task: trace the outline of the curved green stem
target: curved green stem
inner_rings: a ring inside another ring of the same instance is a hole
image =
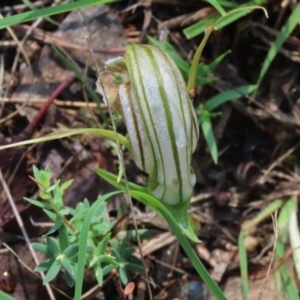
[[[49,141],[80,134],[92,134],[115,141],[116,139],[116,134],[111,130],[102,129],[94,128],[80,128],[82,129],[77,129],[65,131],[62,131],[48,135],[43,137],[20,142],[8,144],[9,145],[0,146],[0,150],[20,146],[38,143],[42,142]],[[124,146],[131,152],[131,148],[129,142],[127,138],[120,134],[117,134],[117,137],[120,143]]]
[[[193,249],[185,234],[185,231],[177,221],[167,207],[161,202],[152,196],[148,194],[148,189],[139,186],[128,182],[129,187],[131,196],[149,207],[159,215],[163,217],[168,223],[173,233],[176,237],[188,257],[198,273],[208,288],[212,293],[218,300],[225,300],[226,298],[218,286],[213,280],[208,272]],[[101,169],[97,169],[96,171],[99,176],[120,190],[125,191],[125,186],[124,181],[117,182],[117,177],[113,174]]]
[[[189,74],[189,78],[187,86],[187,91],[189,92],[195,88],[195,87],[198,65],[205,45],[212,32],[214,31],[216,26],[227,17],[240,11],[247,10],[262,9],[265,13],[268,18],[267,12],[265,8],[261,6],[247,6],[249,7],[244,7],[232,10],[225,15],[220,17],[216,22],[209,27],[204,37],[196,51],[195,55],[194,55]]]

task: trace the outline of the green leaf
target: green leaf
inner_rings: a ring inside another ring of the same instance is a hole
[[[58,217],[58,215],[56,213],[46,209],[43,209],[43,210],[47,215],[49,218],[55,222],[57,221]]]
[[[49,248],[45,245],[40,243],[34,243],[36,242],[32,243],[32,247],[37,251],[38,251],[43,254],[47,256],[50,256],[51,254],[51,252]]]
[[[47,141],[55,140],[75,135],[86,134],[92,134],[115,141],[116,137],[116,134],[111,130],[102,129],[96,128],[80,128],[82,129],[78,129],[63,131],[45,136],[40,138],[32,139],[20,142],[8,144],[6,145],[0,146],[0,150],[26,145],[35,144]],[[127,138],[120,134],[117,134],[118,139],[120,143],[126,147],[130,152],[131,150],[130,144]]]
[[[67,181],[61,185],[61,190],[64,191],[65,190],[72,184],[73,180],[73,179]]]
[[[288,298],[286,299],[293,300],[299,300],[299,295],[291,277],[287,268],[284,264],[281,263],[279,269],[280,274],[283,280],[283,285],[281,288],[282,290],[283,286],[287,292]],[[283,242],[279,240],[277,243],[276,248],[276,255],[277,261],[282,262],[282,259],[285,257],[286,253]]]
[[[70,276],[68,272],[65,272],[65,279],[66,277],[67,284],[69,287],[73,287],[75,283],[75,280]]]
[[[102,224],[93,225],[90,230],[89,235],[90,238],[94,238],[105,235],[109,232],[111,228],[110,224],[104,223],[100,223]]]
[[[199,76],[202,77],[207,75],[213,71],[221,62],[230,52],[231,54],[231,50],[227,50],[227,51],[223,53],[216,58],[209,64],[208,65],[202,64],[199,65],[199,69],[197,74],[198,78]]]
[[[69,242],[68,238],[67,229],[65,226],[60,226],[59,229],[59,243],[61,252],[64,252],[69,246]]]
[[[225,11],[219,3],[219,1],[215,0],[206,0],[206,2],[210,3],[220,14],[224,16],[225,14],[226,16],[226,12]]]
[[[204,110],[206,110],[210,112],[222,104],[232,100],[237,99],[246,95],[249,94],[255,90],[257,86],[255,85],[245,85],[247,86],[242,86],[237,88],[228,90],[220,93],[206,101],[204,105]],[[198,113],[200,105],[198,106],[197,111]]]
[[[288,224],[290,219],[291,214],[296,208],[295,202],[293,198],[290,198],[285,202],[280,211],[277,222],[279,233],[281,233],[284,228],[287,227]]]
[[[98,175],[113,186],[123,191],[124,191],[125,187],[124,181],[117,182],[117,177],[113,174],[105,170],[99,168],[95,170]],[[138,185],[131,182],[128,182],[130,191],[131,190],[138,191],[146,193],[150,190],[146,187],[142,187]]]
[[[281,199],[278,199],[272,202],[265,208],[250,222],[249,221],[245,227],[243,227],[243,231],[247,231],[248,230],[259,223],[266,218],[272,216],[270,215],[276,211],[276,210],[280,209],[285,202],[285,201]]]
[[[130,262],[126,264],[125,269],[132,272],[136,273],[140,273],[143,272],[143,266],[141,264],[131,263]]]
[[[33,169],[33,173],[34,177],[38,182],[40,177],[41,172],[34,164],[33,167],[32,166]]]
[[[0,290],[0,299],[3,300],[17,300],[11,296]]]
[[[53,198],[48,194],[45,192],[41,192],[39,196],[42,200],[48,200]]]
[[[104,253],[105,253],[107,246],[108,243],[110,238],[111,233],[108,233],[101,241],[98,245],[95,252],[95,255],[98,256]]]
[[[60,247],[59,249],[59,244],[57,240],[51,237],[47,237],[46,240],[47,245],[49,249],[53,255],[54,256],[56,257],[57,256],[60,254],[61,254]]]
[[[81,8],[92,6],[100,4],[116,2],[116,0],[83,0],[79,1],[75,1],[67,4],[63,4],[30,11],[7,17],[0,20],[0,29],[17,24],[26,22],[37,19],[37,18],[46,17],[67,12],[80,9]]]
[[[63,226],[63,222],[61,218],[58,218],[53,227],[49,229],[49,231],[44,235],[46,236],[51,234],[55,232]]]
[[[79,244],[79,248],[77,272],[75,289],[75,293],[74,300],[80,300],[82,292],[82,285],[84,272],[85,260],[85,256],[87,247],[88,231],[89,233],[90,223],[92,218],[95,210],[102,203],[106,200],[114,195],[118,194],[120,192],[111,192],[99,198],[93,203],[84,220],[82,225],[80,239]]]
[[[269,50],[265,59],[262,67],[260,73],[257,83],[257,87],[259,87],[269,67],[283,44],[286,40],[291,34],[299,22],[300,10],[300,3],[299,3],[293,8],[292,12],[284,26],[282,28],[276,39],[272,44],[272,45]]]
[[[102,263],[111,264],[115,266],[119,266],[120,264],[116,261],[115,257],[114,257],[110,255],[101,255],[99,256],[94,258],[93,260],[93,264],[97,262]]]
[[[77,245],[71,245],[67,248],[66,248],[64,252],[63,251],[64,256],[71,258],[76,257],[78,254],[79,246]]]
[[[66,258],[64,258],[61,260],[61,264],[66,271],[73,280],[75,283],[76,273],[76,265],[71,261]]]
[[[119,268],[119,273],[121,281],[125,286],[128,282],[128,279],[127,274],[125,269],[121,268]]]
[[[245,246],[244,238],[244,234],[241,232],[240,231],[238,242],[239,253],[240,263],[240,268],[242,284],[243,295],[245,300],[249,300],[249,287],[248,283],[249,279],[248,278],[248,271],[247,252]]]
[[[103,272],[101,266],[98,265],[93,268],[94,269],[94,273],[96,278],[99,285],[100,286],[102,286],[103,280]]]
[[[102,214],[104,211],[106,207],[106,203],[102,203],[102,205],[98,205],[100,206],[95,210],[92,220],[92,222],[98,221],[99,223],[99,217],[103,215]]]
[[[57,275],[59,272],[61,268],[61,262],[57,260],[56,259],[50,267],[43,281],[43,284],[46,284],[53,280]]]
[[[184,229],[178,224],[176,219],[174,218],[174,214],[164,205],[159,201],[153,197],[145,193],[138,191],[130,190],[131,196],[150,208],[157,213],[162,216],[167,221],[178,241],[184,250],[187,255],[189,259],[208,288],[212,293],[218,300],[226,300],[226,298],[216,283],[212,279],[202,263],[199,258],[194,251],[186,237]],[[104,179],[109,179],[108,183],[109,182],[122,187],[122,184],[116,183],[116,176],[107,172],[103,170],[98,169],[98,174]],[[103,268],[103,273],[108,269]],[[81,295],[79,293],[78,297]]]
[[[211,119],[207,112],[206,114],[205,112],[201,115],[200,120],[200,122],[204,136],[205,139],[211,155],[215,164],[219,163],[218,162],[218,152],[217,145],[212,128]]]
[[[44,261],[37,266],[34,270],[36,272],[41,272],[48,271],[52,265],[55,260],[55,258],[51,257],[53,258],[50,258]]]
[[[25,200],[34,205],[43,209],[51,210],[52,208],[52,206],[48,203],[39,201],[25,197],[24,198]]]

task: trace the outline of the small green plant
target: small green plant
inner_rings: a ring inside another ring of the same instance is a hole
[[[34,165],[33,169],[34,177],[33,179],[37,184],[40,190],[40,195],[41,200],[37,200],[26,198],[28,202],[41,208],[54,223],[52,227],[45,235],[46,240],[45,244],[39,243],[33,243],[34,248],[45,255],[47,259],[37,266],[35,271],[43,271],[47,273],[43,283],[51,282],[57,275],[61,269],[64,269],[67,284],[72,287],[77,280],[79,259],[84,261],[84,267],[92,270],[99,285],[102,285],[103,277],[109,273],[113,268],[117,269],[123,284],[127,284],[128,280],[126,271],[141,272],[142,268],[137,258],[133,257],[134,247],[127,247],[127,241],[126,236],[112,236],[112,229],[116,221],[111,221],[108,214],[105,200],[117,193],[116,192],[108,194],[97,199],[92,206],[86,199],[82,202],[78,203],[75,209],[65,206],[63,202],[63,197],[64,191],[71,185],[72,179],[62,184],[57,180],[51,185],[51,173],[48,167],[44,170],[38,170]],[[90,214],[90,218],[86,240],[84,241],[85,251],[81,257],[80,250],[82,242],[82,235],[85,234],[83,223]],[[51,237],[52,234],[57,234],[58,238]]]

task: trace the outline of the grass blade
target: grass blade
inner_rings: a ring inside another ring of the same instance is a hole
[[[73,2],[67,4],[63,4],[56,6],[39,9],[34,10],[7,17],[0,20],[0,29],[6,28],[6,27],[30,21],[42,17],[46,17],[79,9],[90,6],[108,3],[116,2],[118,0],[83,0],[79,1]]]
[[[224,92],[220,93],[206,101],[204,105],[204,109],[210,112],[216,108],[220,105],[226,102],[231,101],[235,99],[237,99],[252,92],[256,89],[256,85],[245,85],[247,86],[242,86],[237,88],[228,90]]]
[[[0,299],[3,300],[16,300],[16,299],[5,293],[1,291],[0,292]]]
[[[257,88],[258,88],[260,84],[268,69],[276,55],[287,38],[288,38],[299,22],[300,10],[300,3],[298,3],[298,4],[295,8],[292,13],[289,17],[286,23],[282,28],[280,32],[272,46],[271,46],[265,59],[262,67],[260,73],[257,83]]]
[[[240,268],[242,284],[243,298],[245,300],[249,300],[249,292],[248,273],[248,269],[247,254],[244,241],[244,235],[242,232],[239,235],[238,244],[240,263]]]
[[[58,139],[81,134],[92,134],[96,135],[115,141],[116,135],[113,131],[104,129],[92,128],[80,128],[82,129],[77,129],[57,132],[40,138],[32,139],[20,142],[8,144],[9,145],[0,146],[0,150],[11,148],[19,146],[28,145],[38,143],[55,140]],[[120,134],[117,134],[119,142],[123,145],[131,152],[131,148],[129,142],[125,137]]]
[[[218,152],[217,145],[213,131],[211,121],[209,114],[204,112],[204,113],[200,118],[200,122],[206,143],[208,147],[214,162],[216,165],[218,162]]]
[[[283,264],[282,264],[279,269],[283,282],[283,286],[286,290],[288,297],[289,300],[299,300],[299,296],[297,291],[289,274],[287,267]],[[279,261],[284,257],[285,253],[284,244],[282,241],[278,241],[276,248],[276,252],[277,260]]]

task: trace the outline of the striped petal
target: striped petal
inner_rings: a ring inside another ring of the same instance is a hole
[[[109,103],[122,114],[126,125],[134,161],[140,169],[149,174],[149,186],[154,196],[168,204],[175,205],[183,201],[190,200],[195,182],[195,176],[191,167],[191,156],[196,147],[199,133],[195,112],[186,90],[185,83],[181,74],[174,62],[164,50],[153,46],[139,45],[128,45],[126,51],[125,60],[119,58],[108,63],[104,72],[100,75],[103,82],[107,82],[106,77],[112,76],[113,89],[104,87]],[[99,92],[103,93],[100,87]]]

